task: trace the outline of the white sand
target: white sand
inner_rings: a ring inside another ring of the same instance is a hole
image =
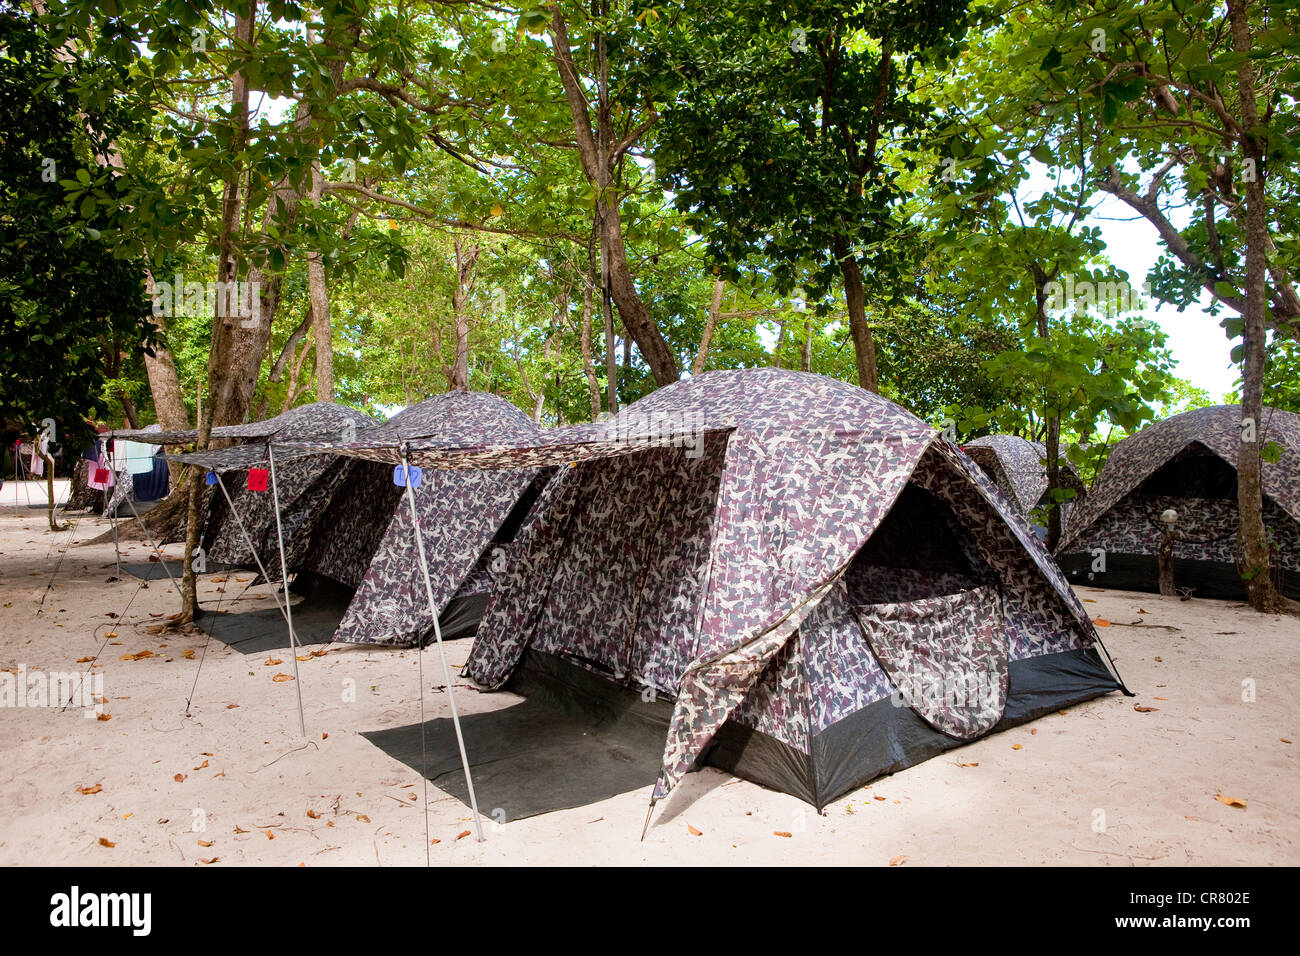
[[[1300,779],[1300,619],[1257,615],[1238,604],[1087,590],[1088,610],[1115,623],[1102,633],[1138,703],[1160,709],[1143,714],[1118,693],[948,753],[841,798],[821,816],[801,801],[710,769],[692,775],[660,808],[645,843],[638,840],[650,788],[571,810],[486,827],[487,842],[456,837],[473,826],[463,804],[429,787],[432,863],[620,864],[761,863],[939,864],[1226,865],[1300,863],[1300,819],[1294,799]],[[151,635],[145,630],[180,606],[166,581],[139,590],[133,577],[111,584],[113,546],[64,548],[69,536],[48,533],[42,512],[2,507],[0,521],[0,669],[52,672],[85,669],[109,629],[117,633],[98,661],[111,720],[86,719],[79,708],[0,708],[0,864],[194,864],[217,857],[217,865],[424,864],[419,776],[363,739],[360,732],[414,723],[419,715],[415,652],[344,648],[299,664],[309,738],[299,737],[294,682],[271,679],[292,672],[288,651],[246,656],[211,641],[188,718],[184,706],[199,667],[204,635]],[[462,690],[456,697],[464,712],[508,706],[517,697]],[[203,579],[201,595],[234,597],[251,575],[239,573],[222,584]],[[423,659],[427,688],[443,683],[435,649]],[[81,518],[75,538],[85,541],[108,527],[101,519]],[[445,693],[428,692],[427,717],[447,716]],[[60,555],[64,560],[42,610],[37,609]],[[469,644],[449,643],[453,665],[464,661]],[[132,541],[127,557],[145,561],[148,547]],[[342,701],[345,678],[356,682],[356,702]],[[1246,680],[1254,680],[1255,702],[1242,701]],[[1215,801],[1216,794],[1238,798],[1244,810]],[[126,662],[120,656],[147,650],[155,656]]]

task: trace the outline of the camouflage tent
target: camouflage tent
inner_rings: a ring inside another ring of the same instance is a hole
[[[1236,568],[1238,515],[1236,466],[1243,426],[1240,406],[1227,405],[1192,410],[1153,424],[1117,444],[1083,503],[1074,511],[1056,554],[1072,580],[1109,588],[1158,591],[1157,553],[1165,529],[1160,517],[1170,508],[1177,512],[1173,550],[1175,585],[1202,597],[1242,598],[1246,592]],[[1265,524],[1276,549],[1278,584],[1286,594],[1300,599],[1300,414],[1266,408],[1261,421],[1254,426],[1255,438],[1264,448],[1275,442],[1280,458],[1262,464]]]
[[[626,694],[666,701],[666,744],[654,800],[662,797],[695,765],[706,762],[804,798],[819,808],[861,783],[989,733],[1119,688],[1099,656],[1093,624],[1038,540],[969,458],[916,417],[875,394],[820,376],[770,369],[710,372],[661,389],[606,422],[547,431],[527,441],[411,441],[394,449],[360,441],[332,449],[379,460],[455,469],[561,466],[516,540],[499,588],[475,639],[466,671],[483,688],[536,687],[571,698],[596,686],[611,700]]]
[[[311,403],[291,409],[266,421],[213,429],[214,436],[240,443],[232,446],[174,456],[180,460],[219,473],[251,541],[271,576],[278,577],[279,540],[272,491],[268,485],[262,490],[249,487],[249,469],[269,469],[268,449],[272,441],[350,439],[361,429],[376,424],[374,419],[354,409],[333,403]],[[346,475],[351,463],[333,458],[277,450],[275,466],[284,539],[291,539],[298,527],[328,501]],[[223,495],[209,488],[206,495],[202,539],[208,563],[252,568],[256,561]],[[159,433],[168,436],[189,433]]]
[[[1011,435],[988,435],[968,442],[961,448],[993,481],[1019,514],[1030,520],[1034,509],[1048,504],[1047,489],[1046,450],[1042,443]],[[1063,528],[1068,521],[1069,513],[1087,491],[1073,466],[1064,460],[1060,467],[1060,485],[1074,491],[1076,496],[1061,505]],[[1041,538],[1047,533],[1045,527],[1034,524]]]
[[[354,458],[340,487],[292,539],[288,551],[301,576],[314,575],[356,591],[333,639],[349,643],[411,646],[427,637],[433,625],[417,561],[410,512],[390,465]],[[444,639],[472,634],[493,589],[493,578],[504,565],[511,538],[523,520],[546,477],[533,468],[512,471],[426,471],[414,493]],[[540,429],[511,403],[492,394],[456,391],[440,395],[409,408],[383,423],[357,433],[356,441],[393,447],[412,439],[473,441],[532,440]]]

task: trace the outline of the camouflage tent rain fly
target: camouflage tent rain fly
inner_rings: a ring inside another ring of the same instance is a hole
[[[1032,521],[1033,509],[1048,504],[1048,479],[1045,461],[1045,445],[1021,437],[1006,435],[987,435],[966,443],[962,447],[967,454],[993,481],[1019,514]],[[1075,492],[1075,496],[1061,504],[1063,528],[1071,510],[1085,495],[1084,486],[1073,466],[1063,460],[1060,467],[1060,485]],[[1035,529],[1041,538],[1046,535],[1046,527],[1035,523]]]
[[[1063,577],[1025,523],[1006,514],[1004,499],[969,458],[920,420],[879,396],[835,380],[787,371],[760,369],[706,373],[661,389],[606,422],[546,431],[525,442],[411,441],[403,447],[411,463],[429,470],[561,466],[515,541],[506,572],[475,639],[466,671],[483,688],[536,688],[539,693],[608,698],[633,695],[664,702],[666,742],[654,800],[662,797],[695,765],[707,762],[822,806],[869,779],[908,766],[959,744],[1120,687],[1099,656],[1097,632]],[[333,450],[396,463],[402,450],[358,441]]]
[[[289,563],[303,576],[316,576],[356,591],[333,638],[340,642],[409,646],[426,639],[433,626],[416,557],[411,517],[391,465],[357,459],[331,498],[288,542]],[[549,473],[530,468],[513,471],[425,471],[415,493],[443,639],[467,636],[475,631],[492,590],[494,578],[504,566],[509,544]],[[411,407],[379,425],[357,432],[356,441],[395,447],[413,439],[482,443],[533,439],[540,429],[511,403],[492,394],[456,391],[439,395]]]
[[[1177,513],[1173,550],[1174,584],[1200,597],[1243,599],[1246,590],[1237,569],[1237,463],[1243,427],[1240,405],[1199,408],[1153,424],[1117,444],[1083,503],[1074,510],[1056,553],[1070,580],[1109,588],[1158,591],[1158,550],[1165,529],[1160,517],[1171,508]],[[1265,526],[1274,545],[1279,586],[1289,597],[1300,598],[1300,414],[1266,408],[1260,422],[1245,426],[1261,447]]]

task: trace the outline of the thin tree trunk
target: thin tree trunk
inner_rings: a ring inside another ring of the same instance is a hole
[[[316,382],[316,400],[323,402],[333,402],[335,395],[330,306],[323,257],[319,250],[311,250],[307,255],[309,293],[314,327]],[[312,174],[312,186],[308,197],[314,202],[319,202],[322,193],[324,181],[318,163],[313,163]]]
[[[1228,0],[1227,6],[1232,30],[1234,52],[1244,57],[1238,68],[1238,97],[1241,105],[1243,134],[1240,146],[1247,164],[1253,164],[1252,175],[1245,176],[1245,235],[1246,245],[1244,293],[1242,419],[1253,424],[1242,428],[1238,462],[1239,558],[1250,605],[1257,611],[1274,611],[1281,602],[1272,582],[1269,550],[1263,517],[1260,440],[1263,430],[1263,378],[1265,363],[1265,334],[1267,306],[1267,200],[1264,187],[1265,170],[1262,144],[1252,133],[1258,123],[1254,69],[1247,57],[1251,47],[1251,35],[1245,0]]]
[[[725,280],[715,278],[712,293],[712,298],[708,315],[701,339],[700,345],[691,368],[691,375],[697,375],[703,372],[712,338],[718,321],[725,285]]]
[[[455,352],[453,364],[447,372],[449,388],[456,390],[468,390],[469,320],[466,305],[474,286],[474,271],[483,246],[475,244],[463,252],[460,237],[454,239],[456,283],[453,293],[453,307],[455,338]]]
[[[618,201],[611,165],[629,144],[616,144],[611,119],[604,34],[597,33],[595,39],[595,57],[598,76],[598,101],[594,134],[588,101],[571,54],[565,18],[558,3],[553,9],[551,31],[553,57],[569,105],[584,175],[598,192],[597,206],[603,265],[606,271],[609,294],[618,308],[624,329],[636,343],[659,386],[678,380],[679,374],[675,358],[636,290],[629,266],[622,235]]]
[[[854,344],[855,360],[860,386],[870,391],[878,391],[878,371],[873,336],[865,314],[865,293],[860,267],[846,241],[837,237],[834,241],[834,252],[839,263],[844,283],[845,297],[851,337]]]
[[[1055,550],[1062,533],[1061,509],[1054,499],[1053,493],[1060,485],[1060,411],[1049,406],[1050,396],[1045,396],[1044,411],[1046,425],[1045,446],[1047,493],[1049,497],[1048,525],[1045,544],[1049,552]],[[1049,335],[1046,284],[1055,277],[1055,270],[1049,275],[1036,262],[1029,264],[1035,290],[1035,325],[1038,336],[1046,341]]]
[[[804,339],[801,360],[801,370],[805,372],[811,372],[812,350],[812,329],[811,318],[805,318],[804,329]]]

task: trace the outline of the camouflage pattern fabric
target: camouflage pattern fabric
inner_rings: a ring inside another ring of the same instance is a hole
[[[1047,504],[1046,497],[1048,486],[1045,445],[1018,436],[1002,435],[988,435],[969,441],[960,447],[988,475],[1021,515],[1028,517],[1035,507]],[[1068,520],[1069,512],[1082,498],[1087,491],[1073,466],[1063,459],[1060,466],[1060,484],[1076,492],[1076,496],[1061,505],[1063,528]]]
[[[302,565],[346,583],[357,573],[356,593],[332,639],[346,643],[412,646],[432,628],[427,595],[418,561],[409,505],[403,490],[393,484],[393,467],[358,459],[353,476],[334,499],[337,505],[319,512],[327,518],[310,531],[311,542],[298,546],[306,555]],[[472,472],[427,470],[420,486],[413,489],[436,604],[441,614],[453,597],[490,592],[507,561],[508,546],[492,546],[493,538],[537,473],[533,470]],[[387,421],[357,433],[357,442],[397,446],[406,441],[469,441],[480,444],[531,439],[540,428],[509,402],[486,393],[452,391],[412,406]],[[361,545],[377,523],[384,533],[372,549]]]
[[[988,577],[997,577],[1006,659],[1091,643],[1092,624],[1034,533],[972,461],[923,422],[882,397],[829,378],[773,369],[711,372],[664,387],[605,422],[557,429],[524,440],[418,439],[409,443],[412,462],[437,469],[515,469],[549,464],[562,466],[518,536],[465,668],[484,687],[501,687],[527,647],[548,651],[610,679],[662,691],[676,698],[657,795],[665,795],[692,766],[721,724],[733,717],[784,726],[789,737],[808,739],[814,719],[836,719],[844,712],[817,702],[842,660],[811,649],[811,623],[827,608],[847,614],[844,573],[911,480],[946,503],[970,533],[967,548]],[[999,665],[987,653],[998,642],[982,619],[978,645],[947,648],[948,657],[968,652],[969,668],[996,676]],[[870,693],[893,693],[894,686],[859,635],[860,673]],[[394,450],[360,439],[323,448],[378,461],[393,461]],[[988,718],[985,712],[965,720],[937,713],[959,731],[972,732]],[[978,591],[967,615],[989,610],[987,591]],[[827,671],[809,670],[814,659]]]
[[[854,609],[874,655],[907,704],[937,730],[962,740],[974,739],[992,729],[1003,716],[1009,683],[1006,644],[999,596],[996,588],[981,588],[914,601],[858,607]]]
[[[1084,502],[1074,510],[1057,551],[1061,554],[1089,551],[1092,545],[1086,537],[1099,520],[1169,462],[1196,444],[1236,469],[1242,433],[1242,413],[1239,405],[1223,405],[1192,410],[1158,422],[1121,441],[1113,450]],[[1300,414],[1266,408],[1255,430],[1259,443],[1275,442],[1284,449],[1278,462],[1262,462],[1261,477],[1264,496],[1293,521],[1300,521]],[[1123,553],[1154,554],[1154,549],[1145,544],[1151,539],[1147,527],[1134,527],[1122,546],[1143,548]],[[1134,518],[1146,513],[1146,505],[1133,505]],[[1184,549],[1182,556],[1190,558],[1201,556],[1193,549]],[[1215,560],[1209,547],[1202,552],[1205,560]],[[1114,541],[1115,530],[1109,530],[1105,537]]]

